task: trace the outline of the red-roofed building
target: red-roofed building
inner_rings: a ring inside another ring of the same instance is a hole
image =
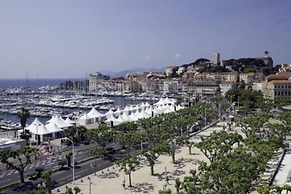
[[[277,99],[287,99],[291,98],[291,80],[289,80],[286,76],[282,75],[271,75],[266,79],[268,80],[264,82],[262,87],[262,91],[265,98],[274,100]]]

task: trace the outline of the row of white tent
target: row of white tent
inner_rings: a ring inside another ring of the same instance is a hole
[[[161,98],[158,102],[151,106],[148,102],[139,104],[134,106],[134,105],[127,106],[123,109],[118,108],[115,112],[111,108],[107,113],[103,114],[98,111],[93,107],[88,113],[86,113],[79,118],[77,122],[80,125],[84,125],[93,124],[102,121],[104,121],[110,125],[116,126],[124,122],[135,121],[141,118],[147,118],[155,116],[159,114],[175,112],[177,110],[183,109],[185,107],[179,106],[181,105],[175,106],[175,101],[174,99],[164,98],[166,99]]]
[[[83,115],[75,121],[74,121],[69,118],[63,119],[60,115],[56,114],[49,120],[44,124],[37,118],[28,126],[25,129],[29,131],[32,135],[33,140],[43,142],[46,136],[50,138],[55,139],[58,134],[62,133],[68,128],[72,126],[79,125],[84,125],[84,126],[102,121],[106,122],[109,126],[115,126],[120,124],[124,122],[135,121],[141,118],[147,118],[152,117],[159,114],[166,113],[174,112],[177,110],[184,109],[181,105],[175,106],[175,101],[171,99],[165,98],[166,99],[161,98],[158,102],[152,105],[148,103],[143,103],[136,105],[127,106],[123,109],[118,108],[116,111],[110,110],[104,114],[103,114],[98,111],[93,107],[89,112]],[[20,129],[18,135],[23,131]]]

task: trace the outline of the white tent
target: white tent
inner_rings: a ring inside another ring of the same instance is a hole
[[[160,100],[156,103],[153,105],[158,106],[166,104],[165,101],[165,99],[164,98],[160,98]]]
[[[44,136],[51,137],[55,138],[54,137],[56,131],[57,132],[62,131],[62,129],[57,130],[59,131],[53,130],[46,125],[45,125],[38,120],[38,118],[34,118],[36,119],[26,128],[31,133],[34,140],[37,141],[42,142],[44,141]],[[53,122],[50,122],[50,124],[54,124],[55,125]]]
[[[64,130],[58,127],[55,123],[52,122],[44,126],[52,133],[55,133],[64,131]]]
[[[33,122],[32,122],[28,127],[24,128],[30,131],[30,129],[33,129],[37,127],[35,126],[39,126],[44,124],[38,120],[40,119],[36,118],[35,118]]]
[[[149,114],[145,111],[141,111],[143,112],[138,113],[137,117],[138,119],[143,118],[147,118],[151,117],[151,114]]]
[[[112,117],[114,113],[111,108],[109,110],[105,115],[107,119],[111,117],[111,115]]]
[[[116,125],[117,125],[121,123],[119,119],[118,121],[113,115],[112,113],[110,116],[109,115],[105,121],[105,123],[108,123],[106,124],[111,125],[112,122],[114,127]]]
[[[151,107],[151,106],[147,101],[145,104],[146,107]]]
[[[121,115],[122,111],[119,107],[118,107],[116,111],[115,110],[113,114],[115,115],[113,116],[119,117]]]
[[[65,119],[65,122],[71,124],[75,125],[76,123],[76,122],[72,120],[68,117]]]
[[[89,112],[87,115],[88,115],[88,117],[92,120],[92,124],[93,123],[100,121],[101,121],[102,117],[104,117],[104,116],[103,114],[99,112],[93,107]]]
[[[165,104],[175,104],[176,100],[174,99],[169,99],[167,96],[164,100]]]
[[[124,121],[127,122],[131,121],[131,119],[128,114],[127,112],[124,112],[121,116]]]
[[[29,132],[36,135],[41,135],[50,134],[51,132],[46,128],[44,124],[39,124],[41,125],[32,125],[34,126],[30,127]]]
[[[150,115],[152,116],[154,109],[151,107],[150,107],[146,109],[145,112]]]
[[[78,124],[83,125],[87,125],[91,123],[91,119],[86,113],[80,117],[77,122]]]
[[[166,110],[166,106],[158,106],[158,107],[154,109],[154,113],[155,115],[165,113],[164,111]]]
[[[130,110],[128,106],[127,106],[123,109],[123,113],[124,112],[128,113]]]
[[[116,121],[121,123],[126,122],[122,116],[120,115],[116,120]]]
[[[53,116],[52,119],[51,118],[48,122],[47,120],[47,124],[50,123],[54,123],[60,128],[64,128],[62,129],[67,128],[72,126],[74,125],[66,122],[65,121],[59,114],[57,114]]]
[[[46,120],[46,123],[50,123],[52,120],[53,122],[53,120],[56,115],[55,113],[47,122]]]

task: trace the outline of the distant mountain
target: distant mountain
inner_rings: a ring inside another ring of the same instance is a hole
[[[127,73],[140,72],[165,72],[165,68],[155,69],[157,68],[133,68],[125,70],[119,72],[115,72],[107,70],[101,70],[100,73],[102,73],[104,75],[109,75],[111,79],[112,78],[121,77],[125,77]]]

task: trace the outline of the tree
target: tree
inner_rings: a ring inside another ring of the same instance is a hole
[[[75,194],[77,194],[81,192],[81,189],[79,187],[75,186],[74,188]]]
[[[151,146],[143,150],[141,154],[146,158],[149,163],[151,171],[151,175],[154,175],[154,166],[162,151],[161,147],[158,145],[154,146]]]
[[[195,146],[200,149],[204,155],[208,158],[210,162],[214,162],[214,160],[219,159],[219,157],[229,153],[233,150],[233,145],[237,143],[238,144],[243,140],[242,136],[237,133],[228,133],[224,131],[217,132],[215,131],[207,137],[201,137],[201,142],[200,142]]]
[[[75,186],[72,190],[72,188],[68,187],[69,188],[66,188],[65,194],[73,194],[73,190],[75,191],[75,194],[77,194],[81,192],[81,189],[79,187]]]
[[[35,169],[36,173],[37,171],[37,178],[40,178],[42,175],[42,173],[45,169],[42,167],[38,167],[36,168]]]
[[[89,139],[94,141],[98,143],[98,145],[103,149],[101,150],[105,150],[107,144],[112,137],[112,133],[109,127],[105,124],[100,124],[99,127],[91,130],[88,130],[86,133],[86,137]]]
[[[243,118],[238,124],[241,128],[241,131],[248,137],[251,135],[256,135],[262,136],[262,132],[264,132],[261,130],[264,124],[267,123],[270,116],[265,114],[255,114],[257,115],[248,116]]]
[[[4,150],[6,149],[0,150],[0,156],[1,162],[6,164],[10,169],[13,169],[19,172],[21,184],[25,182],[24,177],[24,172],[27,165],[31,163],[31,158],[32,156],[37,154],[38,150],[37,148],[27,146],[23,148],[18,150]],[[14,161],[12,160],[10,159],[14,159]]]
[[[122,148],[124,148],[126,151],[127,156],[129,156],[131,151],[133,148],[133,146],[140,142],[141,142],[141,138],[140,134],[134,131],[129,131],[125,133],[116,133],[114,137],[116,142],[120,144]]]
[[[76,141],[77,139],[76,140],[77,127],[69,127],[69,128],[65,130],[65,137],[72,139],[74,142],[78,142]],[[69,141],[67,141],[67,145],[69,145],[72,143]]]
[[[26,125],[27,121],[27,120],[30,116],[30,114],[28,110],[24,108],[21,108],[20,111],[19,110],[17,114],[20,119],[20,123],[23,130],[23,133],[25,133],[24,129]]]
[[[24,108],[21,108],[20,111],[17,112],[17,114],[20,119],[20,123],[23,130],[20,136],[20,138],[25,139],[27,144],[28,144],[29,139],[31,138],[31,134],[25,130],[25,125],[26,127],[27,120],[30,116],[30,114],[28,110]]]
[[[72,167],[71,162],[71,158],[73,154],[74,153],[70,150],[66,152],[65,157],[67,159],[67,163],[69,167]]]
[[[43,172],[42,179],[46,180],[45,181],[45,186],[47,193],[48,194],[52,194],[51,188],[52,184],[51,186],[52,182],[51,184],[51,176],[53,173],[53,171],[51,170],[46,171],[44,174]]]
[[[184,180],[179,182],[182,182],[180,183],[178,182],[182,186],[180,186],[179,190],[182,189],[187,193],[203,194],[202,193],[201,181],[199,177],[201,175],[195,170],[190,170],[190,174],[192,175],[184,177]],[[177,189],[177,185],[174,186],[176,186],[176,190]],[[176,185],[177,183],[177,181],[176,180]]]
[[[72,188],[66,188],[65,194],[73,194],[73,192]]]
[[[218,111],[219,114],[220,114],[220,111],[219,110],[221,106],[223,98],[221,94],[219,94],[210,98],[211,102],[214,103],[215,106]],[[219,115],[217,115],[219,116],[221,115]]]
[[[132,172],[136,171],[139,167],[140,163],[138,159],[135,157],[127,156],[117,162],[118,167],[119,165],[120,170],[124,171],[125,174],[128,175],[129,179],[129,187],[132,187],[132,182],[131,178]]]
[[[219,156],[219,159],[212,162],[208,165],[204,162],[199,166],[199,170],[203,175],[201,179],[201,184],[202,189],[210,193],[248,193],[251,187],[253,181],[257,179],[259,174],[264,170],[259,167],[260,162],[258,162],[257,157],[248,152],[246,148],[241,145],[236,147],[232,152],[224,156],[223,155]],[[209,189],[212,191],[210,192]]]
[[[192,153],[192,150],[191,152],[193,145],[194,147],[195,143],[190,141],[190,137],[186,135],[183,135],[181,136],[179,141],[183,144],[187,146],[189,151],[189,155],[193,154]]]
[[[106,150],[102,147],[94,147],[96,148],[92,148],[89,152],[89,156],[93,156],[95,159],[95,163],[94,165],[96,169],[97,166],[97,159],[98,157],[102,157],[106,154]]]
[[[58,164],[60,167],[61,165],[60,170],[63,170],[65,165],[69,163],[66,162],[68,161],[62,160],[58,162]]]

